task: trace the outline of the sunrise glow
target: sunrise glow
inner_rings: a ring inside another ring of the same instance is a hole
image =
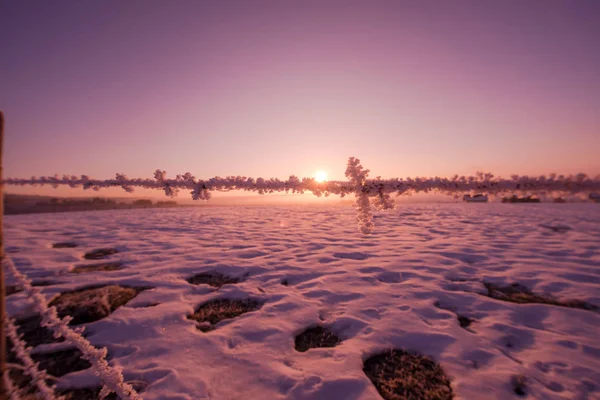
[[[317,171],[315,174],[315,180],[318,182],[323,182],[327,180],[327,172],[323,171]]]

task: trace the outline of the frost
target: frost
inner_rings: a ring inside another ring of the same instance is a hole
[[[538,193],[546,196],[563,197],[600,192],[600,175],[592,178],[583,173],[568,176],[553,174],[536,177],[513,175],[508,179],[497,177],[490,173],[478,172],[473,176],[454,176],[450,178],[432,177],[401,178],[383,179],[368,179],[369,169],[364,169],[357,158],[349,157],[346,172],[347,181],[316,182],[313,178],[299,178],[292,175],[287,180],[259,178],[253,178],[242,176],[215,177],[205,180],[198,180],[189,172],[172,179],[168,179],[166,171],[158,169],[154,172],[154,179],[129,178],[123,174],[116,174],[115,179],[97,180],[85,175],[78,177],[69,175],[46,177],[32,177],[28,179],[7,179],[2,182],[9,185],[49,185],[55,188],[61,185],[66,185],[70,187],[96,190],[112,187],[120,187],[130,193],[136,188],[163,190],[167,196],[174,197],[181,190],[188,190],[194,200],[210,200],[211,192],[238,190],[267,194],[278,192],[304,193],[309,191],[317,197],[335,195],[342,197],[353,194],[357,197],[354,206],[358,213],[359,230],[367,235],[374,230],[371,206],[378,210],[392,210],[395,206],[391,194],[408,195],[416,193],[436,193],[454,196],[465,194],[484,192],[491,197],[517,193],[527,194]]]
[[[23,362],[24,368],[24,372],[32,378],[32,381],[38,389],[40,398],[47,400],[53,400],[57,399],[52,388],[48,387],[45,381],[49,377],[45,370],[40,371],[38,368],[38,363],[33,360],[30,355],[31,348],[27,347],[19,335],[12,319],[5,315],[4,324],[7,337],[10,338],[13,344],[13,348],[18,358]],[[11,398],[19,398],[17,390],[12,384],[8,371],[6,371],[4,378],[5,384],[8,382],[7,388]]]
[[[125,382],[120,369],[110,367],[106,360],[107,348],[97,349],[86,339],[81,334],[81,330],[73,330],[68,325],[72,318],[70,317],[58,318],[56,307],[49,307],[47,302],[40,289],[32,286],[29,278],[18,271],[9,257],[5,256],[3,262],[8,271],[12,274],[31,300],[33,309],[42,316],[41,325],[52,330],[56,338],[62,337],[81,351],[84,359],[90,361],[95,374],[101,378],[108,390],[115,392],[121,399],[140,400],[142,399],[132,386]],[[26,353],[19,357],[27,364],[25,357],[29,357],[30,349],[26,349]],[[7,324],[7,334],[11,335],[10,324]],[[36,373],[32,370],[27,373],[33,377]],[[55,397],[43,397],[48,400]],[[107,391],[103,389],[104,394]]]

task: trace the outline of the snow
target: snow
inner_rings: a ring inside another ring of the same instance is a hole
[[[40,288],[48,300],[61,292],[95,284],[152,286],[108,317],[86,325],[87,339],[97,347],[107,346],[111,365],[122,367],[126,381],[146,381],[149,386],[139,394],[145,399],[379,399],[378,393],[361,369],[364,358],[391,347],[415,350],[434,357],[450,377],[457,399],[503,399],[513,397],[512,376],[525,375],[530,398],[559,399],[600,398],[600,313],[540,304],[515,304],[485,297],[484,281],[499,284],[521,283],[536,293],[546,293],[561,299],[580,299],[600,307],[600,208],[595,204],[486,204],[403,205],[395,211],[374,214],[375,232],[370,237],[356,233],[356,211],[346,207],[223,207],[147,210],[130,210],[5,216],[6,248],[18,269],[34,280],[55,280],[57,284]],[[263,302],[261,309],[219,323],[213,331],[202,333],[188,317],[201,303],[218,298],[255,299]],[[326,325],[344,340],[338,347],[296,352],[293,338],[309,326]],[[69,274],[75,266],[90,264],[82,256],[89,250],[114,247],[120,251],[105,260],[124,262],[122,270]],[[217,289],[206,285],[190,285],[185,279],[204,271],[214,271],[243,280]],[[89,369],[61,377],[59,387],[100,386],[98,378]],[[7,309],[11,317],[31,311],[25,293],[8,296]],[[476,320],[467,330],[459,326],[456,313]],[[78,248],[52,249],[53,242],[76,241]]]

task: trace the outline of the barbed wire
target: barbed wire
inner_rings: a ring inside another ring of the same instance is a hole
[[[5,329],[7,336],[11,340],[15,354],[22,361],[24,368],[24,372],[32,378],[32,383],[38,388],[38,397],[44,400],[53,400],[62,399],[62,397],[57,398],[53,389],[46,384],[46,379],[50,378],[46,370],[40,370],[39,363],[35,362],[31,357],[31,348],[27,346],[18,333],[13,320],[6,315],[4,319]],[[18,389],[11,383],[8,392],[11,397],[19,398]],[[8,374],[7,377],[10,382],[10,377]]]
[[[121,399],[134,400],[143,400],[130,384],[126,383],[120,369],[110,366],[106,360],[107,348],[97,349],[85,338],[81,335],[83,328],[72,329],[68,325],[72,318],[68,316],[63,318],[59,318],[55,307],[49,305],[39,288],[32,286],[31,280],[17,269],[9,256],[5,255],[2,261],[3,266],[11,273],[33,304],[33,308],[42,318],[41,325],[51,330],[56,338],[63,337],[69,343],[81,351],[83,358],[89,361],[95,374],[99,376],[107,389],[111,392],[115,392]],[[31,369],[29,364],[28,372],[35,380],[39,375]],[[29,361],[27,358],[16,352],[27,367]],[[11,324],[6,324],[6,329],[9,336],[13,333],[10,329]],[[44,389],[44,399],[51,399],[50,394]],[[102,392],[108,392],[103,387]],[[25,355],[29,355],[28,348]]]
[[[10,377],[10,372],[9,368],[5,368],[2,379],[3,379],[3,382],[6,394],[9,396],[10,400],[20,400],[21,398],[21,393],[18,387],[14,386],[11,378]]]
[[[513,175],[509,178],[496,177],[490,173],[478,173],[473,176],[454,176],[450,178],[432,177],[400,178],[383,179],[379,177],[368,179],[370,171],[362,166],[359,159],[351,156],[348,161],[346,172],[347,181],[331,181],[319,182],[313,178],[299,178],[292,175],[287,180],[256,178],[242,176],[214,177],[206,180],[198,179],[189,172],[171,179],[167,178],[166,170],[155,170],[154,179],[129,178],[125,175],[117,173],[114,179],[98,180],[85,175],[77,176],[73,175],[33,177],[28,179],[18,178],[8,178],[2,182],[7,185],[59,186],[97,190],[119,186],[127,192],[133,192],[135,188],[163,190],[167,196],[174,197],[182,190],[189,190],[193,200],[209,200],[212,196],[210,192],[240,190],[265,194],[279,192],[303,193],[309,192],[319,197],[334,195],[342,196],[356,195],[354,206],[358,213],[359,230],[367,235],[374,230],[371,207],[382,210],[394,209],[392,194],[403,195],[418,193],[436,193],[454,196],[463,193],[471,193],[475,192],[496,195],[515,193],[541,193],[563,195],[595,192],[600,191],[600,176],[590,177],[586,174],[566,175],[549,174],[536,177]]]

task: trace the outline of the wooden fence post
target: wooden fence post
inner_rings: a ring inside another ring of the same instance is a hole
[[[0,265],[0,398],[2,398],[6,395],[4,381],[4,373],[6,366],[6,342],[4,321],[5,315],[5,298],[4,265]],[[0,111],[0,262],[4,262],[4,248],[3,225],[4,208],[3,185],[2,181],[3,177],[3,166],[2,161],[4,137],[4,115],[2,111]]]

